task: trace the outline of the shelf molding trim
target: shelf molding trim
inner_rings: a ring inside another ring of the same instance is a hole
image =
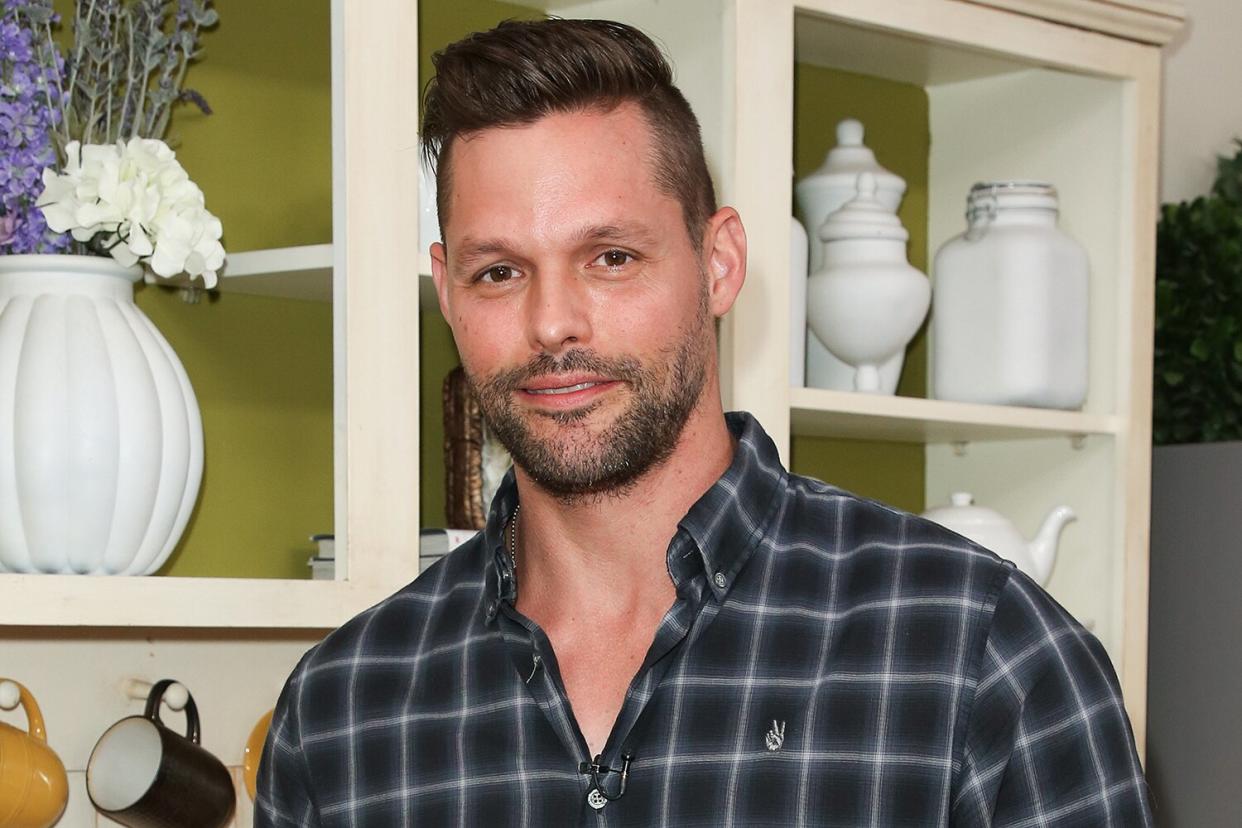
[[[1161,46],[1170,42],[1184,26],[1186,13],[1182,4],[1163,0],[965,0],[973,3],[1139,42]]]

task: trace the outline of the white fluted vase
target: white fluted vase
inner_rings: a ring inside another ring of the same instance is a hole
[[[133,286],[143,272],[101,257],[54,255],[0,256],[0,572],[145,575],[155,572],[172,553],[189,519],[202,480],[204,436],[197,401],[181,361],[151,321],[134,305]]]

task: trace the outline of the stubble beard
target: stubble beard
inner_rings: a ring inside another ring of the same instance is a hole
[[[488,425],[531,480],[569,506],[606,495],[620,496],[631,490],[642,476],[665,461],[672,453],[705,388],[712,340],[709,315],[704,305],[697,324],[659,354],[656,364],[644,364],[633,357],[606,358],[588,349],[573,349],[558,357],[540,353],[523,366],[484,377],[468,376]],[[591,373],[623,382],[633,398],[615,420],[598,430],[588,422],[602,402],[563,412],[520,412],[513,395],[532,378],[571,372]],[[537,418],[555,426],[553,434],[543,434],[534,427]]]

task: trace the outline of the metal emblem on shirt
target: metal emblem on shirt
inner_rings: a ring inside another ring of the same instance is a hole
[[[773,719],[771,728],[768,731],[765,738],[765,743],[768,750],[774,752],[780,749],[783,745],[785,734],[786,723],[783,721],[778,722]]]

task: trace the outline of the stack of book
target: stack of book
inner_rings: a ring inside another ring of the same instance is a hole
[[[439,529],[423,529],[420,534],[419,570],[420,574],[442,557],[477,534],[477,530],[467,529]]]
[[[308,565],[312,568],[312,580],[333,580],[335,576],[334,534],[329,533],[321,534],[310,535],[310,540],[317,544],[317,554],[308,560]]]
[[[477,534],[477,530],[453,529],[425,529],[420,532],[419,553],[419,570],[420,574],[442,557]],[[335,576],[334,534],[315,534],[310,537],[311,541],[317,544],[317,553],[307,561],[311,568],[313,580],[332,580]]]

